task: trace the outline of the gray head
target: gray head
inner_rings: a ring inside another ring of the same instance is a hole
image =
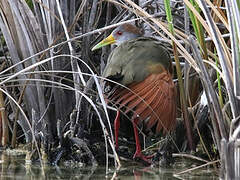
[[[119,46],[122,43],[128,40],[136,39],[137,38],[143,35],[143,34],[140,29],[135,26],[131,24],[123,24],[115,29],[108,37],[100,42],[91,49],[94,50],[95,50],[107,45],[111,44],[115,44]]]
[[[137,38],[143,35],[142,34],[142,33],[140,29],[135,26],[131,24],[124,24],[120,26],[115,29],[112,33],[112,35],[116,42],[114,43],[119,46],[122,43],[128,40],[136,39]]]

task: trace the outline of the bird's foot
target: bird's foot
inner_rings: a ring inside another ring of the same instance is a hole
[[[153,156],[146,156],[144,155],[140,152],[138,152],[136,151],[133,157],[133,159],[138,160],[139,159],[143,161],[144,163],[148,164],[148,165],[152,163],[151,159],[152,159]]]

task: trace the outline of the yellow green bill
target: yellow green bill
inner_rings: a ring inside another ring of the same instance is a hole
[[[110,44],[114,44],[116,42],[112,34],[109,35],[109,36],[94,46],[91,50],[93,51],[97,49],[102,48],[102,47]]]

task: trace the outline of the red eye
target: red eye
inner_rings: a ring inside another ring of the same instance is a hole
[[[122,35],[122,32],[121,31],[117,31],[117,35]]]

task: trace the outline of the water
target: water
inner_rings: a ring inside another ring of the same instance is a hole
[[[182,171],[193,167],[201,164],[184,159],[181,158],[177,159],[173,166],[170,168],[159,168],[147,167],[134,163],[123,163],[122,167],[118,171],[113,167],[109,168],[109,173],[106,177],[105,171],[106,171],[105,167],[82,167],[60,166],[46,166],[42,167],[37,163],[30,163],[25,161],[25,153],[20,151],[5,151],[0,153],[0,179],[37,179],[77,179],[125,179],[143,180],[146,179],[191,179],[193,180],[218,179],[218,171],[211,167],[206,167],[192,171],[192,172],[181,174],[183,175],[175,175]]]

